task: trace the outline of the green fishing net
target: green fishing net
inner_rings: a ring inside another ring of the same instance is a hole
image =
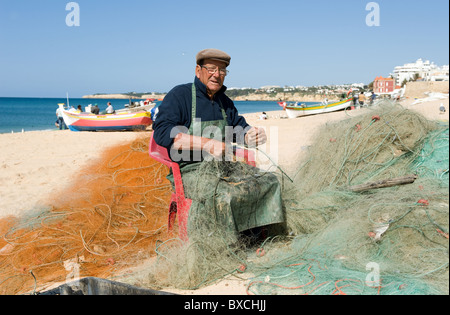
[[[245,279],[248,294],[339,294],[357,295],[448,294],[449,279],[448,272],[448,229],[449,221],[448,176],[449,132],[448,125],[429,121],[419,114],[405,109],[397,103],[385,102],[372,108],[368,113],[352,117],[350,111],[348,119],[326,125],[317,133],[315,142],[309,147],[307,159],[299,159],[296,169],[288,176],[282,171],[277,175],[282,185],[282,197],[286,220],[286,231],[267,235],[266,239],[257,245],[248,245],[243,242],[231,243],[224,238],[206,234],[186,244],[175,238],[158,244],[155,262],[136,273],[132,281],[155,288],[167,288],[196,289],[227,277]],[[400,177],[414,174],[418,177],[413,183],[357,192],[352,191],[352,186]],[[213,171],[206,166],[200,172]]]
[[[449,216],[448,193],[448,126],[431,123],[418,114],[404,109],[399,105],[387,103],[381,105],[369,114],[326,126],[318,136],[310,151],[308,159],[298,172],[292,186],[284,191],[289,227],[295,236],[285,251],[267,250],[266,263],[261,259],[255,267],[258,271],[249,286],[249,292],[258,294],[448,294],[448,232]],[[415,183],[354,193],[350,189],[353,185],[385,179],[400,177],[409,174],[418,175]]]

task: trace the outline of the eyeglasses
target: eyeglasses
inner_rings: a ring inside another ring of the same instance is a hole
[[[201,68],[203,68],[207,70],[210,75],[214,75],[218,70],[221,76],[227,76],[229,72],[229,71],[225,69],[213,68],[207,67],[202,65]]]

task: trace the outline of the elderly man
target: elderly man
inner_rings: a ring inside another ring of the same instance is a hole
[[[264,226],[283,223],[284,217],[282,206],[280,185],[276,177],[269,173],[261,173],[258,169],[239,163],[231,163],[228,155],[231,142],[256,146],[265,143],[267,139],[264,129],[249,126],[244,117],[240,116],[232,100],[225,95],[226,88],[223,84],[228,72],[231,57],[224,52],[216,49],[206,49],[197,53],[194,83],[179,85],[169,92],[160,106],[157,118],[153,125],[155,142],[159,145],[167,148],[173,161],[179,163],[182,175],[186,196],[193,200],[188,221],[188,233],[190,238],[195,231],[203,228],[210,229],[208,236],[221,230],[232,240],[239,239],[240,235],[259,230]],[[227,169],[227,175],[208,172],[202,166],[212,160]],[[210,222],[199,224],[199,220],[207,218]]]

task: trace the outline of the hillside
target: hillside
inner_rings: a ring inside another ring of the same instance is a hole
[[[268,91],[260,89],[235,89],[227,90],[226,93],[233,101],[275,101],[322,102],[326,97],[330,101],[340,99],[341,95],[349,90],[343,89],[335,89],[327,87],[311,87],[302,90],[296,89],[286,92],[281,88]],[[433,82],[419,82],[407,82],[405,97],[418,98],[424,97],[426,92],[430,92],[449,93],[449,81]],[[165,97],[166,93],[130,93],[102,94],[98,94],[82,96],[83,98],[106,99],[146,99],[151,98],[161,100]]]

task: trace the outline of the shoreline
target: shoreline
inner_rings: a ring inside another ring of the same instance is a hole
[[[54,126],[54,120],[52,123],[51,119],[47,124],[43,125],[42,123],[39,127],[31,127],[28,125],[16,126],[12,126],[8,127],[8,129],[5,127],[2,128],[0,125],[0,134],[22,133],[21,128],[22,130],[23,128],[24,132],[44,131],[58,131],[60,130],[55,127]],[[264,107],[273,103],[273,107],[275,108],[279,107],[281,109],[275,102],[267,101],[262,101],[260,102],[264,102]],[[252,113],[245,112],[245,114],[259,113],[258,112],[255,107],[255,111],[251,112]],[[271,111],[265,109],[262,111]],[[26,130],[28,129],[26,128],[34,128],[32,129]],[[51,115],[54,115],[52,111]],[[119,106],[118,108],[123,108]]]
[[[48,131],[58,131],[60,130],[55,127],[49,127],[44,129],[26,130],[22,131],[24,132],[11,130],[7,131],[0,131],[0,135],[9,134],[27,133],[31,132]],[[261,113],[260,111],[256,111],[254,112],[247,112],[240,115],[250,115],[254,114]],[[273,112],[278,110],[264,110],[267,112]],[[272,101],[268,101],[266,102],[270,102]],[[266,101],[261,101],[264,102]]]

